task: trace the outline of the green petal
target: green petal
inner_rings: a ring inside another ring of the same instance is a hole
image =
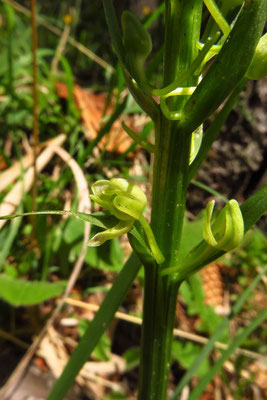
[[[127,221],[121,221],[116,225],[112,228],[106,230],[102,232],[98,233],[94,236],[88,241],[88,246],[99,246],[108,240],[110,240],[114,238],[116,238],[130,231],[133,225],[134,221],[129,220]]]
[[[105,200],[97,195],[91,195],[89,196],[91,200],[95,201],[97,203],[102,207],[110,211],[111,213],[113,209],[112,204],[112,203],[106,200]]]
[[[130,216],[136,219],[139,219],[144,209],[144,205],[139,201],[134,199],[132,199],[126,196],[117,196],[114,200],[113,202],[115,207],[120,211],[128,215],[128,219]]]
[[[217,242],[213,234],[211,226],[211,221],[215,204],[215,203],[214,199],[207,204],[205,211],[204,219],[203,234],[205,240],[210,246],[215,247],[217,246]]]
[[[93,192],[94,195],[101,196],[104,191],[110,186],[110,181],[106,180],[98,180],[93,184],[91,188]]]

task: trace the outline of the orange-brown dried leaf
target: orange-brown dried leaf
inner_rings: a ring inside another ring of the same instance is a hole
[[[81,112],[81,118],[89,140],[94,140],[97,136],[100,129],[103,124],[102,119],[106,104],[106,95],[101,93],[97,94],[83,89],[78,85],[74,85],[73,93],[76,106]],[[101,150],[105,150],[111,152],[115,152],[122,153],[126,151],[133,142],[126,133],[121,126],[121,119],[119,118],[113,125],[109,133],[101,139],[98,145]],[[56,84],[56,89],[59,97],[67,99],[68,97],[68,92],[67,87],[64,83],[58,82]],[[111,115],[114,110],[114,103],[112,100],[106,111],[106,115]],[[129,116],[125,118],[125,122],[133,129],[133,118]]]

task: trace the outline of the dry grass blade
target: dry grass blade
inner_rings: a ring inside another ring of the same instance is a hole
[[[78,191],[79,200],[78,211],[83,212],[89,212],[90,210],[90,206],[89,191],[87,182],[83,172],[79,165],[77,163],[70,155],[67,151],[62,148],[58,146],[53,146],[53,149],[56,154],[70,167],[72,171],[77,185]]]
[[[2,172],[0,176],[0,192],[4,190],[5,188],[13,182],[22,174],[23,170],[27,170],[33,163],[33,152],[31,148],[26,155],[21,158],[21,160],[13,162],[13,164],[7,169]],[[63,138],[62,134],[54,138],[39,144],[38,149],[38,155],[41,150],[52,145],[59,145],[59,146],[63,143],[62,138]],[[65,141],[65,134],[64,139]]]
[[[23,169],[26,170],[33,164],[33,153],[32,151],[28,153],[19,161],[14,162],[11,167],[10,167],[3,172],[0,176],[0,192],[2,191],[9,185],[17,179],[20,174],[21,174]]]
[[[30,190],[32,186],[34,178],[34,168],[30,167],[25,173],[22,178],[22,181],[16,183],[10,191],[5,197],[0,205],[0,215],[7,215],[12,214],[20,203],[22,198],[22,195]],[[55,152],[52,145],[53,144],[61,145],[66,139],[66,135],[61,134],[48,144],[47,148],[39,155],[36,161],[36,166],[37,172],[40,172],[47,164],[53,156]],[[3,227],[7,220],[0,220],[0,229]]]

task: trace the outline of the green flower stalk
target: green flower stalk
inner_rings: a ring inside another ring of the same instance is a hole
[[[92,186],[93,195],[90,195],[90,198],[106,209],[120,221],[113,227],[97,234],[89,240],[88,245],[91,246],[98,246],[111,239],[121,236],[121,235],[129,232],[133,227],[135,221],[139,221],[142,226],[153,257],[159,265],[164,262],[164,258],[157,244],[153,233],[148,223],[142,214],[147,205],[147,199],[143,191],[138,186],[128,182],[127,180],[120,178],[114,178],[109,181],[107,180],[100,180],[94,183]]]

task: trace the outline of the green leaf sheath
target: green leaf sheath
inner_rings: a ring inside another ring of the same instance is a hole
[[[267,4],[266,0],[247,0],[244,5],[236,22],[228,38],[220,52],[210,67],[207,73],[195,91],[189,99],[183,110],[183,114],[181,121],[181,125],[184,131],[191,133],[205,120],[212,114],[231,92],[238,83],[244,76],[250,65],[258,42],[262,33],[266,19],[267,11]]]
[[[128,260],[109,291],[106,296],[100,308],[86,331],[79,344],[74,351],[69,361],[62,374],[55,384],[47,399],[48,400],[60,400],[64,399],[68,391],[73,384],[76,377],[86,361],[88,361],[90,355],[97,344],[100,338],[107,328],[114,317],[114,315],[124,299],[141,266],[140,262],[136,255],[133,253]]]

